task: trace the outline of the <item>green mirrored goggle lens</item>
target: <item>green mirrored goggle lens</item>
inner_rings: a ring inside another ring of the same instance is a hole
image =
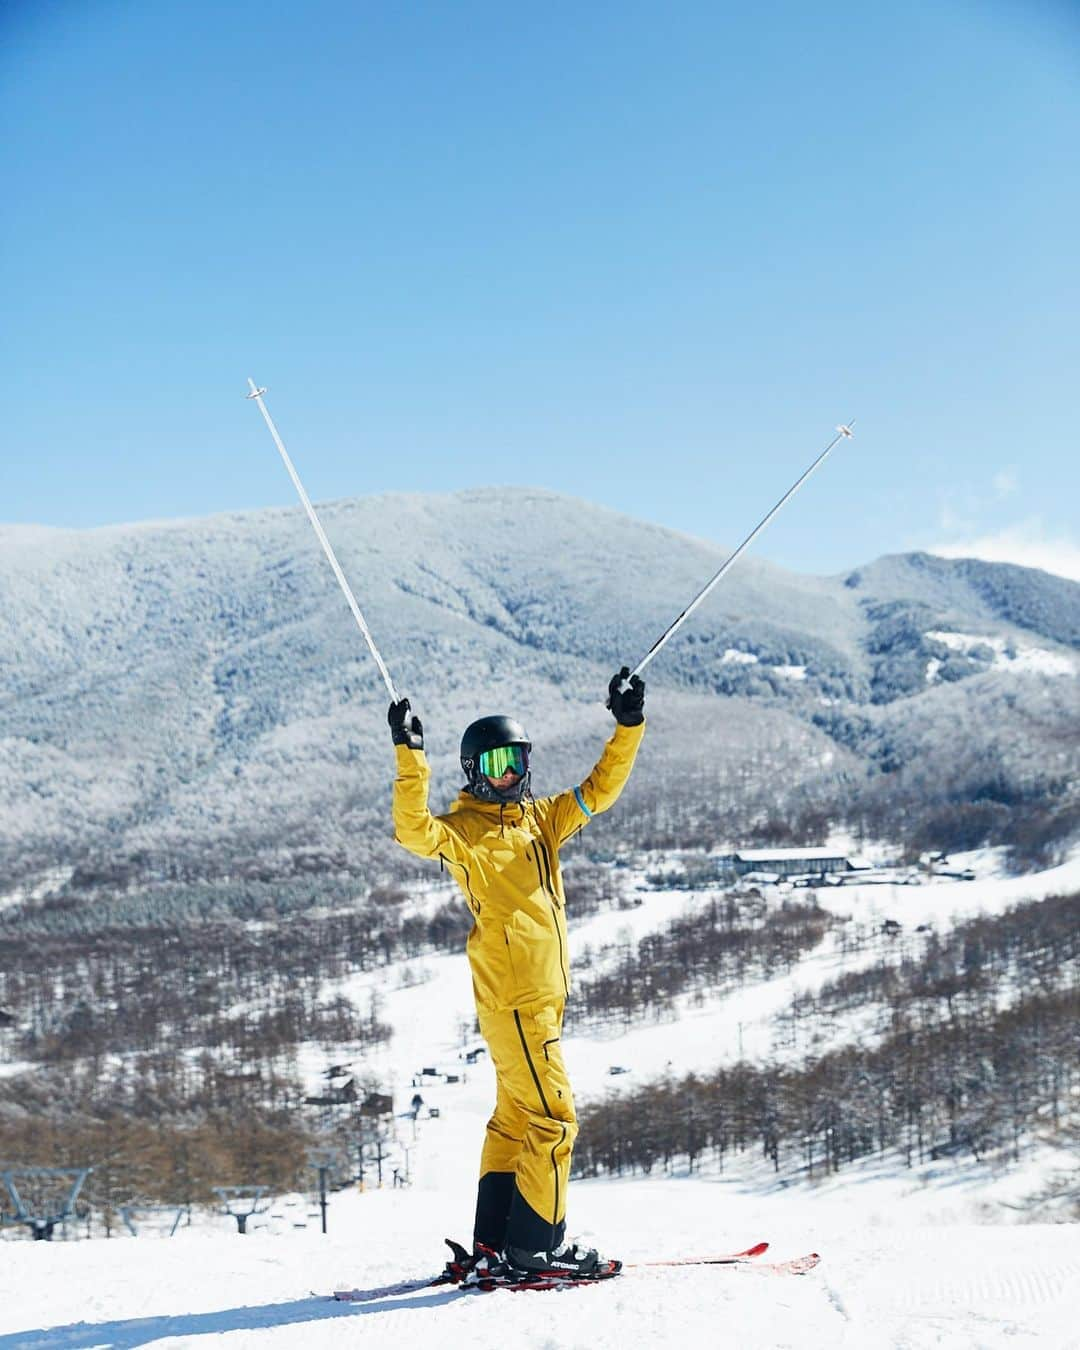
[[[501,778],[510,768],[520,776],[524,774],[527,760],[525,748],[521,745],[509,745],[482,752],[480,756],[480,768],[482,773],[491,778]]]

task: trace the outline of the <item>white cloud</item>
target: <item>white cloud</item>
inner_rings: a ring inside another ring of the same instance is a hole
[[[1080,582],[1080,544],[1069,535],[1050,533],[1038,519],[1029,519],[990,533],[932,546],[927,551],[946,557],[973,557],[988,561],[1013,563],[1042,569]]]
[[[1014,494],[1018,487],[1018,477],[1015,471],[1010,468],[999,471],[993,476],[992,485],[996,498],[1001,500]]]

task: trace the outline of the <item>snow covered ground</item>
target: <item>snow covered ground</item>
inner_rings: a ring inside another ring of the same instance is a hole
[[[833,1193],[751,1195],[738,1182],[667,1180],[577,1183],[573,1202],[577,1230],[616,1247],[626,1261],[720,1251],[765,1237],[779,1256],[819,1249],[825,1259],[805,1277],[771,1276],[748,1269],[694,1268],[628,1270],[619,1280],[601,1286],[543,1293],[466,1294],[437,1289],[353,1305],[335,1304],[325,1296],[335,1285],[373,1287],[425,1272],[437,1265],[440,1233],[465,1233],[473,1181],[463,1159],[444,1170],[439,1187],[334,1196],[326,1238],[314,1227],[284,1235],[191,1231],[174,1237],[56,1244],[4,1243],[0,1347],[59,1350],[141,1346],[302,1347],[327,1343],[375,1347],[426,1344],[482,1350],[623,1350],[639,1346],[734,1346],[800,1350],[955,1347],[983,1350],[1029,1344],[1050,1350],[1079,1346],[1080,1228],[1068,1225],[1009,1227],[930,1222],[871,1187],[872,1201],[850,1186]]]
[[[1075,1165],[1069,1157],[1032,1150],[1018,1169],[951,1161],[910,1170],[873,1158],[815,1185],[775,1177],[755,1158],[730,1159],[724,1173],[574,1182],[569,1215],[571,1231],[628,1262],[724,1252],[765,1238],[777,1259],[819,1250],[823,1263],[805,1277],[778,1277],[743,1268],[638,1268],[603,1286],[553,1292],[472,1294],[436,1289],[345,1306],[326,1297],[336,1287],[374,1287],[439,1269],[443,1235],[468,1239],[481,1134],[493,1101],[493,1076],[485,1058],[467,1065],[463,1054],[478,1043],[471,1031],[471,986],[463,955],[422,958],[347,982],[358,1002],[376,991],[395,1034],[391,1044],[360,1067],[395,1089],[397,1143],[384,1173],[407,1165],[412,1185],[334,1194],[325,1237],[306,1205],[277,1205],[243,1238],[231,1219],[202,1216],[176,1236],[45,1243],[0,1242],[0,1350],[144,1346],[301,1347],[327,1343],[381,1347],[420,1344],[507,1350],[624,1350],[639,1346],[731,1346],[812,1350],[920,1350],[924,1347],[1080,1347],[1080,1224],[1024,1224],[1025,1203],[1053,1169]],[[829,939],[793,972],[695,1007],[687,1003],[672,1020],[612,1034],[568,1037],[565,1050],[579,1098],[594,1098],[672,1068],[676,1072],[776,1051],[774,1019],[796,992],[831,978],[850,957]],[[951,916],[998,910],[1015,901],[1080,888],[1080,858],[1037,877],[995,876],[992,856],[953,860],[979,874],[976,882],[937,881],[921,886],[855,886],[818,891],[820,901],[857,923],[949,926]],[[577,951],[649,931],[689,905],[708,903],[705,893],[643,892],[639,909],[601,913],[577,925],[572,936]],[[311,1046],[303,1065],[314,1081],[327,1064],[323,1052]],[[435,885],[416,897],[420,906],[437,904],[445,892]],[[423,1067],[456,1075],[455,1083],[415,1077]],[[405,1112],[415,1090],[425,1101],[415,1125]],[[632,1071],[612,1077],[613,1063]]]

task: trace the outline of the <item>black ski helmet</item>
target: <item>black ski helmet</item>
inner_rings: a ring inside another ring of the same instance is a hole
[[[526,731],[520,723],[508,716],[496,715],[479,719],[468,726],[463,735],[460,750],[460,758],[468,791],[480,800],[503,803],[520,802],[530,788],[530,773],[527,766],[524,775],[509,788],[501,790],[494,787],[489,779],[480,771],[480,757],[483,752],[509,745],[522,745],[527,752],[531,750],[531,742]]]

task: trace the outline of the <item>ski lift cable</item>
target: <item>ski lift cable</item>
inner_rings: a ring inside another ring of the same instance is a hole
[[[853,437],[852,427],[855,423],[853,419],[836,427],[836,434],[821,453],[726,560],[705,586],[660,636],[642,659],[630,673],[630,677],[640,674],[659,653],[671,638],[718,584],[739,557],[811,475],[824,461],[839,441]]]
[[[271,417],[263,399],[266,389],[258,386],[249,376],[250,393],[245,396],[257,404],[286,467],[318,539],[349,605],[351,611],[378,668],[392,702],[397,703],[400,699],[386,665],[376,645],[354,595]]]

